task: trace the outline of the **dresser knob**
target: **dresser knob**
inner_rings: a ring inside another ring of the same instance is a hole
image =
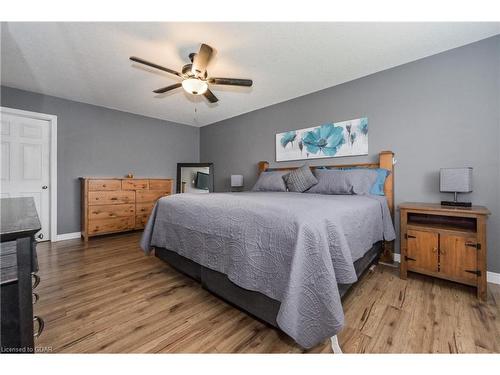
[[[38,293],[34,292],[32,294],[32,304],[34,305],[38,302],[39,298],[39,297]]]

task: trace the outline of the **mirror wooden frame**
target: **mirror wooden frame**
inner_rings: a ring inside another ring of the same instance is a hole
[[[210,178],[209,179],[210,183],[209,192],[214,192],[214,167],[213,163],[177,163],[177,169],[176,188],[176,192],[178,195],[181,191],[181,174],[182,168],[187,167],[208,167],[209,169]]]

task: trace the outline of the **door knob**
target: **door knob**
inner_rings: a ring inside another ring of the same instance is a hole
[[[48,187],[49,186],[46,185],[42,186],[42,190],[43,188],[44,190],[48,188]]]

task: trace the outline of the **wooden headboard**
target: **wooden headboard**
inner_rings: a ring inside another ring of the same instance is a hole
[[[383,168],[388,170],[391,172],[386,179],[384,187],[384,193],[386,197],[391,216],[394,223],[394,211],[395,207],[394,202],[394,153],[391,151],[381,151],[379,154],[379,161],[372,163],[361,163],[347,164],[325,165],[311,166],[311,170],[317,167],[338,168]],[[391,262],[393,261],[393,255],[394,241],[384,242],[384,251],[381,259],[382,261]],[[269,168],[269,163],[266,161],[260,161],[258,164],[258,169],[259,173],[266,171],[294,170],[299,167],[285,167]]]

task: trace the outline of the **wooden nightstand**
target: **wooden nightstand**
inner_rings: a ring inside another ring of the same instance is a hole
[[[403,203],[399,205],[400,214],[401,252],[400,275],[402,279],[407,279],[407,271],[412,271],[477,287],[477,297],[485,301],[487,294],[486,268],[487,248],[486,222],[490,211],[484,206],[473,206],[468,208],[443,206],[439,204],[421,203]]]

